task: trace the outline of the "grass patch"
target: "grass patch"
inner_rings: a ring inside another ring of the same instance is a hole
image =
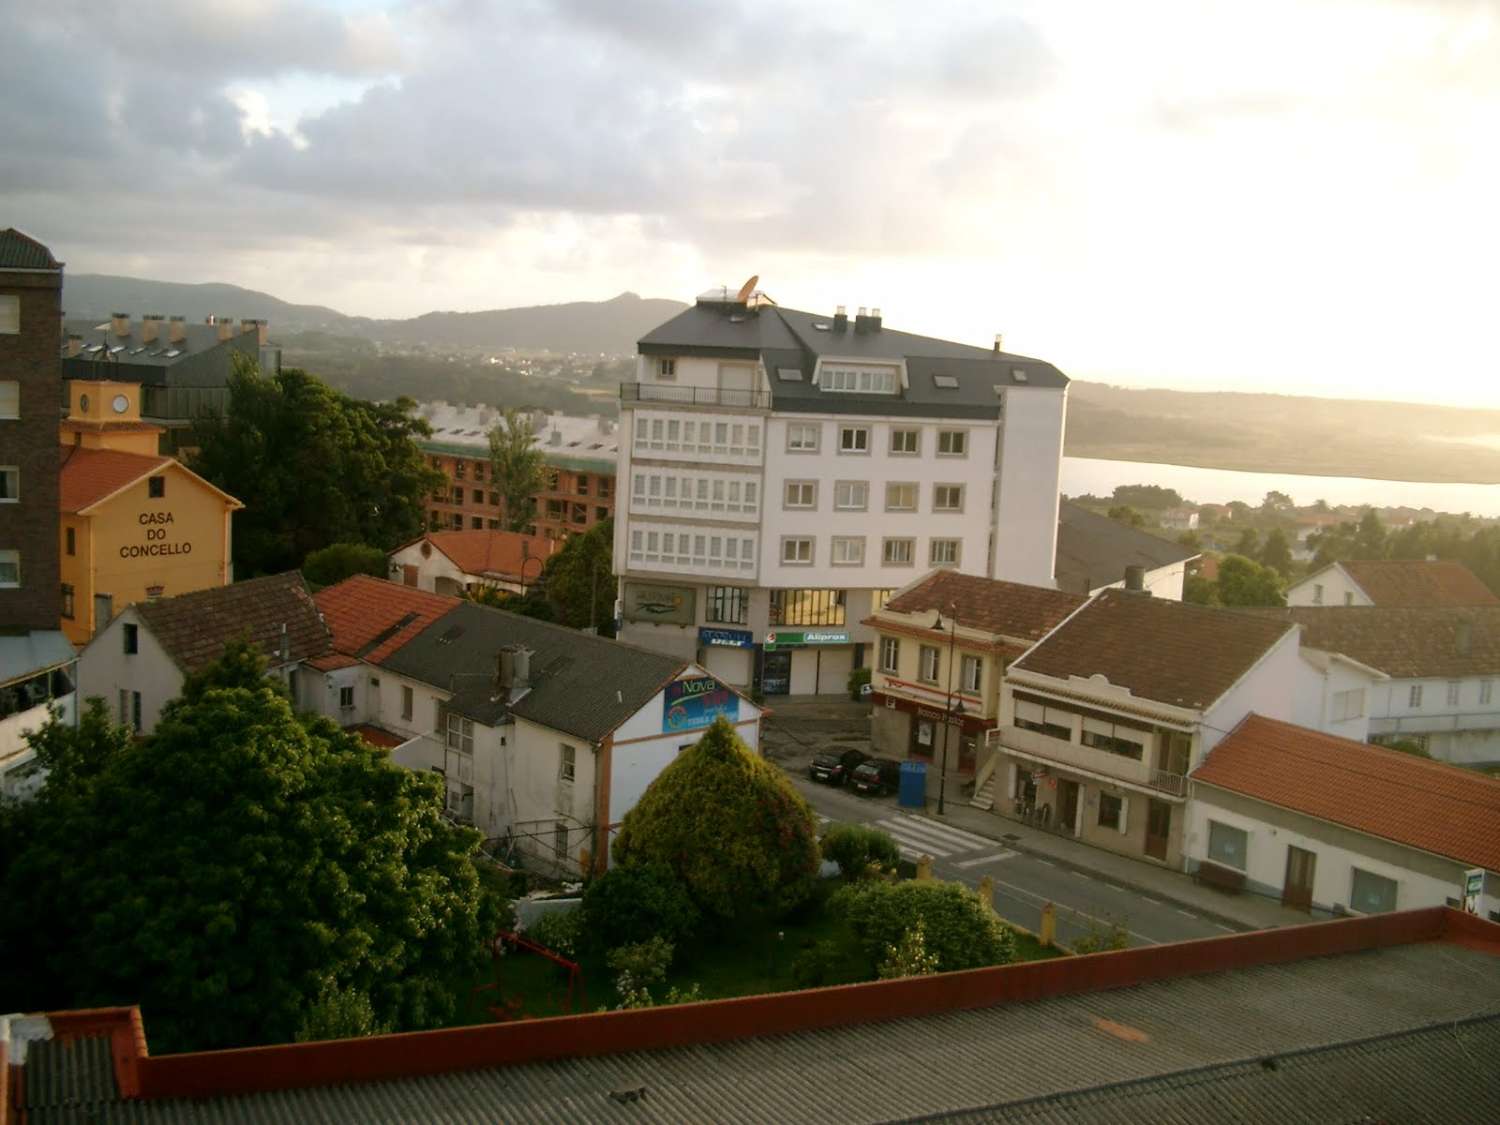
[[[1047,947],[1042,946],[1038,939],[1030,934],[1011,928],[1016,950],[1016,963],[1028,961],[1042,960],[1068,956],[1065,952],[1055,946]]]

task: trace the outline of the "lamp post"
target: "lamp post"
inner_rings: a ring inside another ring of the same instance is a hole
[[[939,799],[937,809],[938,815],[945,815],[945,797],[949,742],[950,740],[949,730],[955,711],[953,692],[953,679],[957,621],[955,604],[950,604],[950,634],[948,659],[946,703],[943,721],[943,739],[940,769]],[[934,626],[937,631],[941,632],[945,626],[939,610]],[[962,715],[961,702],[957,709],[957,714]]]
[[[535,562],[538,564],[538,578],[544,565],[544,560],[542,556],[532,556],[524,552],[524,543],[523,546],[523,559],[521,567],[521,581],[522,589],[521,593],[523,598],[527,595],[527,568],[530,563]]]

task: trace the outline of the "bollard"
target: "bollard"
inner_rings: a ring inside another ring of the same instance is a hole
[[[927,855],[923,855],[918,858],[916,862],[916,870],[915,879],[921,881],[927,881],[932,879],[932,872],[933,858]]]
[[[984,906],[992,913],[994,912],[994,880],[992,876],[985,875],[979,882],[977,892]]]
[[[1039,941],[1042,947],[1048,948],[1052,947],[1055,941],[1056,928],[1055,907],[1053,903],[1048,902],[1042,907],[1039,931]]]

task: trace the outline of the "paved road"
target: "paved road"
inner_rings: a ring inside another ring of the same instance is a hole
[[[919,815],[897,808],[893,798],[862,798],[846,790],[817,783],[792,772],[792,780],[821,816],[829,820],[867,824],[889,833],[898,842],[905,857],[933,856],[935,876],[975,886],[986,874],[995,881],[995,907],[1000,916],[1035,932],[1039,928],[1041,907],[1049,900],[1057,905],[1059,939],[1068,945],[1094,927],[1120,921],[1130,930],[1132,944],[1154,944],[1233,933],[1227,925],[1164,901],[1160,901],[1092,874],[1007,847],[1001,842],[944,824],[934,815]]]

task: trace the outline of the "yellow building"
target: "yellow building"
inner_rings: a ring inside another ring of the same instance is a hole
[[[61,424],[60,533],[63,631],[74,644],[84,644],[120,610],[134,602],[228,584],[231,580],[231,515],[243,505],[173,459],[156,453],[161,427],[140,420],[140,384],[72,380],[68,416]]]

